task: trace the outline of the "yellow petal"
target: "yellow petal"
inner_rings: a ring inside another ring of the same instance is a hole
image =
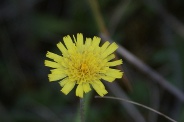
[[[99,86],[100,85],[94,82],[90,83],[92,84],[92,86],[99,95],[103,97],[104,95],[108,93],[105,88],[102,88]]]
[[[91,46],[92,40],[91,38],[86,38],[85,47],[87,47]]]
[[[59,74],[64,74],[64,69],[59,69],[61,68],[57,69],[53,69],[49,71],[51,71],[51,74],[56,74],[61,75]]]
[[[51,59],[52,59],[57,62],[61,62],[62,60],[62,56],[60,56],[54,53],[48,51],[46,55],[46,57],[50,58]]]
[[[60,56],[54,53],[48,51],[46,55],[46,57],[51,59],[55,61],[56,62],[61,62],[62,60],[62,56]]]
[[[70,36],[69,35],[64,37],[63,38],[64,42],[67,48],[67,49],[71,49],[75,46]]]
[[[83,89],[86,94],[88,92],[91,91],[91,89],[89,83],[83,83]]]
[[[62,87],[68,82],[69,82],[68,76],[67,78],[65,78],[59,82],[60,86]]]
[[[68,82],[67,82],[61,90],[66,96],[74,87],[75,85],[75,82],[74,81],[70,81]]]
[[[102,45],[101,50],[102,53],[106,50],[110,43],[107,41]]]
[[[106,57],[107,61],[109,61],[115,58],[115,55],[114,54],[110,54],[110,55]]]
[[[78,33],[77,36],[77,40],[76,45],[80,47],[83,46],[83,35],[80,33]]]
[[[116,79],[114,77],[106,76],[101,76],[102,79],[109,82],[112,82]]]
[[[90,48],[89,46],[87,50],[90,52],[94,51],[95,48],[92,46],[90,46]]]
[[[118,47],[118,46],[114,41],[104,52],[102,55],[102,58],[108,57],[107,56],[115,51]]]
[[[70,59],[63,57],[63,58],[62,62],[60,62],[62,67],[60,68],[64,67],[67,68],[69,64],[69,61]]]
[[[107,66],[116,66],[122,64],[122,59],[114,61],[111,62],[107,62]]]
[[[57,46],[62,53],[64,57],[65,56],[67,55],[67,50],[64,45],[60,42],[57,44]]]
[[[73,34],[74,43],[76,43],[77,42],[75,36]]]
[[[78,96],[82,98],[83,98],[83,88],[82,84],[79,84],[77,87],[76,92],[76,96]]]
[[[107,72],[105,71],[107,70],[103,69],[98,72],[101,74],[105,74]],[[100,77],[102,76],[104,75],[100,75]]]
[[[54,81],[62,79],[66,77],[68,75],[64,74],[50,74],[48,75],[49,81]]]
[[[99,47],[99,45],[101,38],[94,36],[92,43],[92,45],[94,48]]]
[[[58,63],[47,60],[45,60],[44,64],[45,62],[45,66],[53,68],[58,68],[62,66]]]
[[[104,84],[99,80],[93,82],[97,83],[100,87],[101,88],[105,88]]]
[[[105,74],[105,75],[116,78],[122,78],[123,73],[121,72],[119,71],[121,70],[113,69],[108,69],[108,70]]]

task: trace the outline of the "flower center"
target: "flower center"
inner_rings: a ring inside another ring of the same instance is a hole
[[[87,64],[83,63],[81,65],[81,72],[84,74],[86,74],[88,70],[88,68]]]
[[[73,54],[71,54],[69,60],[66,61],[66,64],[68,64],[68,75],[70,78],[75,80],[77,84],[84,82],[92,82],[97,79],[100,79],[100,74],[99,74],[103,66],[103,64],[97,53],[91,52],[82,52],[84,53],[73,52]]]

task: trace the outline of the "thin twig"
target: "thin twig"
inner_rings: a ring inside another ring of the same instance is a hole
[[[101,96],[95,96],[95,98],[100,98],[111,99],[124,101],[130,103],[144,108],[154,112],[164,117],[173,122],[177,122],[177,121],[169,117],[162,113],[151,108],[136,102],[130,101],[122,98],[118,98],[109,96],[99,97]]]
[[[134,105],[130,104],[120,101],[119,100],[121,106],[122,105],[125,109],[127,113],[134,121],[135,122],[146,122],[143,116],[139,111]],[[128,100],[130,100],[130,99],[126,94],[124,90],[116,83],[118,82],[114,82],[110,84],[111,83],[104,82],[105,86],[107,86],[107,87],[115,97],[120,98],[124,98]]]

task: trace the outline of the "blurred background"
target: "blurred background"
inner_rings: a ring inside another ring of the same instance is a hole
[[[47,76],[50,69],[44,66],[45,55],[48,50],[52,52],[59,53],[59,51],[56,47],[57,42],[62,41],[63,36],[70,35],[75,35],[79,32],[83,33],[85,37],[99,36],[101,33],[92,9],[93,7],[92,0],[81,0],[77,1],[71,0],[1,0],[0,3],[0,91],[0,122],[79,122],[78,115],[79,100],[75,95],[75,89],[66,96],[60,92],[60,87],[57,82],[49,83]],[[155,70],[171,84],[181,91],[184,90],[184,23],[184,0],[94,0],[98,6],[110,37],[115,41],[124,47],[150,67]],[[135,101],[158,110],[172,118],[180,122],[184,122],[184,106],[182,101],[168,91],[164,89],[158,84],[153,83],[153,79],[148,78],[136,68],[123,58],[124,63],[123,68],[125,76],[124,80],[119,80],[115,81],[124,94],[133,101]],[[87,99],[87,105],[85,113],[87,122],[141,122],[133,118],[130,112],[116,100],[104,99],[95,99],[96,92],[90,92]],[[138,112],[145,122],[170,122],[167,119],[143,108],[134,106]],[[108,86],[109,96],[117,96]],[[129,108],[129,111],[134,111],[134,109]],[[121,58],[121,55],[117,55]]]

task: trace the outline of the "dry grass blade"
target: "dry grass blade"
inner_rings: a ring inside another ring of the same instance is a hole
[[[118,98],[109,96],[99,97],[101,96],[95,96],[95,98],[100,98],[111,99],[124,101],[130,103],[144,108],[154,112],[160,115],[173,122],[177,122],[177,121],[160,112],[155,110],[151,108],[136,102],[130,101],[122,98]]]

